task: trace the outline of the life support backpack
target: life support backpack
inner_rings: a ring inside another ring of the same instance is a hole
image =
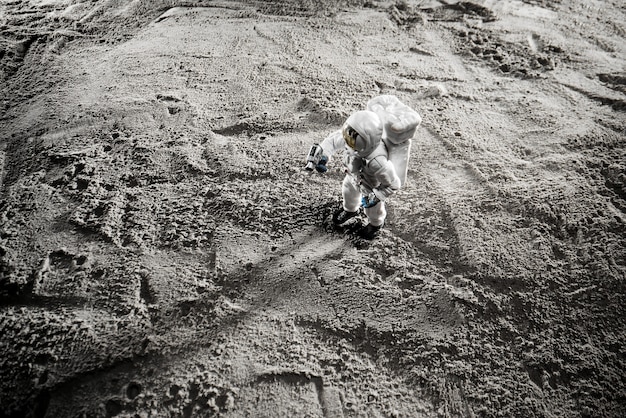
[[[397,174],[401,181],[401,187],[406,183],[412,138],[414,137],[415,133],[421,122],[421,117],[416,111],[403,103],[395,95],[382,95],[373,98],[367,102],[367,109],[376,113],[383,122],[383,140],[388,152],[388,160],[392,162]]]

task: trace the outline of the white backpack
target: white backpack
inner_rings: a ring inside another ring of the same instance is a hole
[[[367,102],[367,109],[378,114],[382,121],[384,129],[382,138],[387,148],[389,161],[393,164],[402,186],[406,183],[411,144],[412,139],[421,122],[421,117],[416,111],[403,103],[395,95],[382,95],[373,98]]]

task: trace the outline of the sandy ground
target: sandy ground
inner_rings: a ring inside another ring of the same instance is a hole
[[[433,417],[619,417],[626,406],[626,9],[622,1],[345,1],[7,0],[0,2],[0,168],[2,176],[0,215],[0,416]],[[337,160],[327,175],[307,175],[302,169],[308,147],[339,127],[345,118],[378,94],[394,94],[422,114],[423,121],[412,147],[408,184],[391,200],[386,228],[378,239],[368,243],[329,228],[328,216],[340,203],[341,165]]]

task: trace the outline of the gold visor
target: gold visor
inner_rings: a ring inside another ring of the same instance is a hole
[[[348,125],[345,125],[342,130],[343,137],[347,145],[351,148],[355,150],[356,150],[356,141],[358,134],[353,128]]]

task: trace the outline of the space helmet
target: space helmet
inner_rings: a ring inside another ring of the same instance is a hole
[[[378,115],[371,111],[357,111],[347,119],[342,128],[342,135],[347,145],[356,152],[359,157],[365,157],[371,153],[379,144],[381,140],[383,132],[383,125]]]

